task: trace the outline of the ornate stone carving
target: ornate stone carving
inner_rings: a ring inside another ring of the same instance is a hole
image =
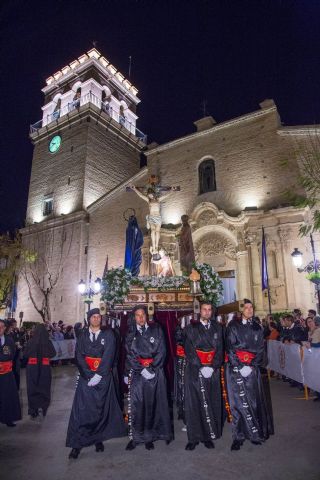
[[[220,255],[224,255],[233,260],[237,259],[236,258],[236,249],[232,242],[227,238],[221,235],[215,234],[211,235],[199,240],[195,246],[195,250],[196,258],[203,257],[214,257]]]
[[[241,251],[245,250],[246,249],[245,240],[243,233],[244,232],[238,231],[237,234],[238,250]]]
[[[290,241],[292,234],[292,229],[288,228],[279,228],[278,231],[279,236],[282,244],[284,244],[286,247]]]
[[[249,246],[257,241],[258,234],[255,232],[246,231],[244,239],[246,247],[247,246]]]
[[[209,225],[213,225],[217,224],[217,218],[214,212],[209,210],[202,212],[199,216],[197,220],[198,228]]]

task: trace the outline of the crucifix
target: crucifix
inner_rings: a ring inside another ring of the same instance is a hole
[[[151,244],[150,251],[153,261],[157,261],[161,259],[159,252],[159,247],[160,233],[162,222],[160,207],[162,201],[175,191],[180,191],[180,186],[163,186],[159,184],[158,178],[154,175],[149,178],[149,183],[144,187],[137,187],[133,185],[126,187],[126,191],[133,191],[141,198],[149,204],[149,213],[146,217],[147,227],[151,232]],[[164,194],[163,192],[168,192]]]

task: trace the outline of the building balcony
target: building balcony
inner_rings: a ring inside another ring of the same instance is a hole
[[[103,101],[91,92],[88,92],[87,94],[74,100],[61,108],[54,111],[54,112],[30,126],[30,134],[33,138],[34,133],[40,133],[40,130],[45,127],[48,128],[58,123],[60,119],[64,118],[68,119],[70,116],[80,112],[85,105],[89,107],[94,106],[94,109],[99,111],[99,114],[104,117],[107,121],[111,122],[126,133],[136,138],[140,142],[146,145],[147,143],[147,135],[137,128],[134,123],[128,120],[125,115],[121,115],[121,113],[113,108],[108,101]]]

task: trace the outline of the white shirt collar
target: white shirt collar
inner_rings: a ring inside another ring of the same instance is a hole
[[[208,328],[209,328],[211,324],[210,320],[206,323],[201,319],[200,318],[200,323],[204,326],[206,327],[208,324]]]
[[[95,338],[96,340],[101,331],[100,329],[97,331],[93,332],[89,326],[89,332],[90,340],[93,341],[93,334],[95,334]]]
[[[245,325],[250,321],[251,323],[252,321],[252,317],[248,319],[247,319],[243,317],[242,318],[242,324]]]
[[[149,327],[149,325],[147,323],[143,326],[145,327],[145,332]],[[140,325],[136,325],[136,326],[140,333],[141,329],[141,326]]]

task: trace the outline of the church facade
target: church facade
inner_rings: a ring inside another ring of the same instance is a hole
[[[177,236],[183,214],[188,214],[197,261],[211,264],[223,279],[225,303],[245,297],[253,299],[258,314],[268,312],[268,300],[261,287],[261,252],[262,226],[265,230],[272,311],[315,308],[316,302],[314,287],[292,264],[291,253],[296,246],[304,255],[304,265],[313,260],[309,239],[299,237],[299,226],[310,218],[307,209],[297,209],[285,203],[285,189],[298,189],[299,161],[295,153],[297,146],[308,139],[309,127],[282,127],[276,106],[272,100],[262,102],[258,111],[218,124],[209,116],[195,122],[196,132],[161,145],[153,144],[147,145],[146,136],[138,130],[136,108],[139,102],[136,88],[96,50],[92,49],[48,79],[44,89],[45,101],[42,120],[31,127],[30,138],[34,145],[34,151],[27,212],[26,227],[21,231],[25,246],[38,252],[37,270],[28,284],[24,278],[20,278],[18,288],[18,310],[23,311],[25,320],[42,320],[32,304],[40,305],[42,300],[41,290],[49,292],[51,320],[74,323],[83,317],[85,307],[77,289],[80,279],[88,280],[90,270],[93,278],[102,276],[107,258],[109,268],[124,265],[126,216],[133,211],[144,232],[142,275],[150,272],[149,234],[145,226],[149,206],[126,187],[132,185],[144,187],[151,175],[157,175],[162,185],[180,185],[180,191],[174,191],[161,204],[162,229],[160,243],[170,255],[176,273],[180,274],[179,250]],[[142,153],[147,160],[147,166],[140,167]],[[316,251],[320,239],[315,235]],[[94,302],[99,306],[99,298],[95,295]]]

